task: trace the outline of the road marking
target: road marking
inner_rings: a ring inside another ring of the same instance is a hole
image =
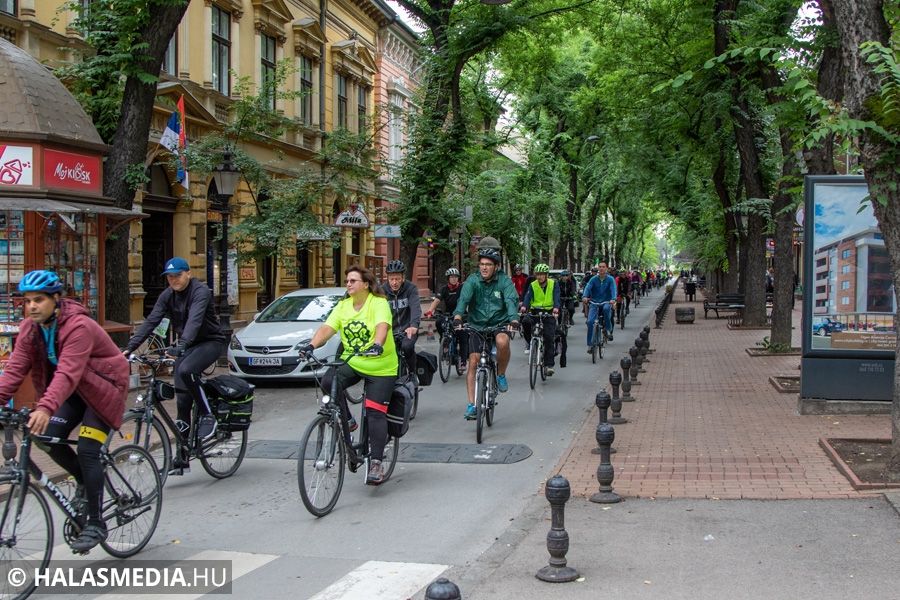
[[[311,598],[310,600],[391,600],[410,597],[428,584],[447,569],[446,565],[432,564],[368,561]]]

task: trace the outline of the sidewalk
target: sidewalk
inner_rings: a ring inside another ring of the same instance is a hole
[[[817,445],[820,437],[890,437],[890,416],[799,416],[796,411],[797,395],[779,393],[767,380],[772,375],[797,375],[800,356],[751,357],[746,351],[769,334],[763,330],[728,330],[726,319],[703,319],[702,302],[687,303],[679,288],[662,328],[651,330],[649,361],[631,392],[638,401],[624,404],[622,414],[630,423],[615,426],[614,489],[625,501],[612,505],[593,504],[587,500],[599,487],[595,476],[600,457],[591,453],[598,416],[594,407],[556,468],[572,485],[572,498],[566,506],[565,525],[570,537],[569,564],[580,570],[582,581],[553,585],[537,580],[533,574],[549,560],[545,537],[551,526],[549,505],[542,493],[477,563],[453,568],[447,575],[460,586],[464,599],[519,598],[786,598],[900,598],[900,517],[881,492],[856,492]],[[673,309],[693,305],[698,316],[694,324],[676,324]],[[794,314],[794,346],[800,346],[800,304]],[[603,359],[604,370],[620,369],[617,355]],[[631,323],[626,328],[628,339],[636,336],[643,324]]]

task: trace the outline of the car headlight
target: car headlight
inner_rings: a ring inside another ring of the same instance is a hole
[[[229,345],[232,350],[242,350],[244,349],[241,343],[236,335],[232,335],[232,337]]]
[[[302,348],[310,344],[312,340],[312,338],[301,339],[293,348],[294,353],[295,352],[299,352]]]

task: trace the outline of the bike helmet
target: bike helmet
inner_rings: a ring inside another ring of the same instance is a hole
[[[491,236],[485,236],[478,242],[477,247],[479,250],[492,248],[498,250],[498,252],[501,247],[499,241],[495,238]]]
[[[445,272],[445,277],[456,276],[456,277],[460,277],[460,272],[458,269],[451,267]]]
[[[543,273],[549,273],[550,269],[549,265],[541,263],[541,264],[536,265],[533,272],[536,274]]]
[[[400,260],[393,260],[387,263],[386,270],[387,274],[396,273],[405,273],[405,264]]]
[[[571,271],[565,269],[561,271],[560,275],[563,276],[567,276],[571,275]]]
[[[18,288],[20,293],[31,292],[41,292],[49,294],[59,293],[63,290],[63,285],[59,277],[55,272],[44,270],[35,270],[27,274],[20,280]]]
[[[495,264],[499,264],[501,262],[501,258],[500,254],[498,250],[494,248],[481,248],[478,253],[479,258],[486,258],[492,260]]]

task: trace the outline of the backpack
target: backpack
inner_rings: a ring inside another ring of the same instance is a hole
[[[388,422],[388,434],[393,437],[400,438],[408,431],[415,390],[412,382],[408,380],[402,381],[398,380],[395,385],[389,405],[386,417]]]
[[[242,431],[248,429],[251,422],[255,386],[235,376],[229,375],[221,375],[204,381],[204,388],[219,425],[228,431]]]

